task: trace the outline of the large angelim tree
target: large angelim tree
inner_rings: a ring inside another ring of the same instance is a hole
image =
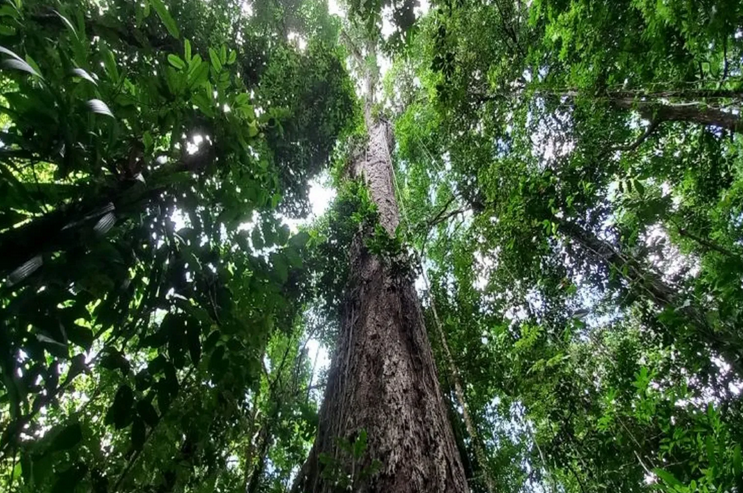
[[[374,112],[378,69],[374,41],[367,38],[360,49],[345,32],[344,37],[358,68],[364,93],[363,105],[365,131],[360,145],[352,149],[345,172],[346,180],[360,181],[375,212],[376,227],[361,227],[351,240],[349,258],[350,263],[340,315],[340,326],[318,424],[318,435],[308,459],[300,473],[295,488],[298,492],[327,493],[337,490],[339,481],[353,492],[465,492],[468,487],[439,383],[420,302],[414,286],[414,274],[409,258],[397,249],[373,249],[373,242],[395,243],[400,223],[400,212],[396,197],[392,155],[394,136],[391,124]]]

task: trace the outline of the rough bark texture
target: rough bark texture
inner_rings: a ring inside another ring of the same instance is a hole
[[[697,103],[687,103],[663,104],[650,101],[636,101],[632,99],[618,99],[613,101],[616,106],[623,109],[635,109],[646,119],[652,121],[674,121],[695,123],[706,126],[714,126],[738,133],[743,133],[743,122],[738,115],[714,108],[706,108]]]
[[[339,491],[321,461],[321,456],[328,457],[354,479],[353,492],[408,493],[467,492],[467,483],[437,378],[435,366],[420,307],[411,276],[397,269],[388,261],[370,253],[364,246],[364,237],[357,237],[351,252],[351,277],[342,316],[341,331],[332,362],[315,444],[295,484],[295,491],[306,493],[324,493]],[[391,135],[384,123],[371,124],[368,148],[354,163],[352,173],[363,177],[378,208],[382,226],[392,235],[399,222],[389,154]],[[337,444],[339,438],[353,443],[361,429],[367,431],[368,443],[362,458],[356,461]],[[358,479],[374,460],[381,462],[378,472],[369,479]]]

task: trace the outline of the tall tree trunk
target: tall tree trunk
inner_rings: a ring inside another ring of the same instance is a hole
[[[633,258],[622,253],[609,243],[601,239],[594,234],[575,223],[552,216],[552,220],[558,224],[558,230],[579,245],[597,262],[605,265],[624,275],[629,282],[657,305],[663,307],[675,307],[676,290],[667,284],[656,274],[648,269]]]
[[[432,354],[412,276],[389,261],[371,253],[365,246],[365,234],[358,234],[351,249],[351,274],[342,313],[341,329],[332,362],[315,444],[295,483],[295,491],[306,493],[327,493],[339,490],[335,483],[339,474],[350,478],[353,492],[415,493],[455,493],[468,491],[463,468],[441,393]],[[378,209],[380,222],[389,235],[394,235],[399,222],[398,208],[394,194],[392,168],[389,156],[392,136],[387,124],[367,118],[369,142],[364,152],[355,159],[351,172],[354,177],[363,178]],[[359,458],[338,444],[355,442],[363,429],[369,442]],[[366,477],[374,462],[379,464],[376,474]]]

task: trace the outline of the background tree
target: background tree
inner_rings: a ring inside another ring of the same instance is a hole
[[[668,4],[665,11],[634,2],[540,2],[529,6],[470,3],[432,5],[432,14],[419,27],[421,36],[398,71],[412,73],[408,95],[393,95],[410,103],[397,121],[398,148],[406,166],[407,195],[420,212],[415,219],[435,274],[434,299],[467,389],[466,396],[490,451],[488,464],[473,464],[490,472],[503,490],[640,491],[660,487],[674,492],[740,489],[740,379],[741,342],[736,331],[741,270],[736,238],[740,238],[733,205],[740,162],[737,109],[740,105],[738,71],[740,43],[738,6],[714,2],[702,5]]]

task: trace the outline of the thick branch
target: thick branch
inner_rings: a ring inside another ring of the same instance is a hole
[[[655,132],[662,122],[659,118],[655,120],[651,121],[645,131],[637,140],[630,144],[625,146],[617,146],[610,148],[608,152],[620,151],[629,152],[636,150],[643,143]]]
[[[668,104],[649,101],[637,101],[632,98],[612,100],[612,104],[618,108],[636,110],[642,117],[651,121],[672,121],[696,123],[707,126],[714,126],[738,133],[743,133],[743,122],[738,115],[715,108],[703,107],[701,103]]]

